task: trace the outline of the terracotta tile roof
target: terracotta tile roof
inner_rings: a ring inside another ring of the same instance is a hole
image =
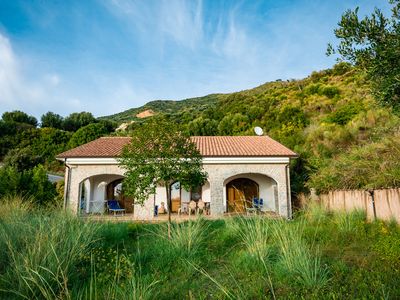
[[[267,136],[195,136],[190,138],[197,146],[202,156],[207,157],[225,157],[229,156],[233,157],[270,156],[297,156],[297,154],[271,138]],[[89,157],[117,157],[121,152],[124,146],[129,143],[130,137],[103,137],[60,154],[56,158]]]
[[[217,156],[294,156],[298,155],[278,142],[267,136],[195,136],[190,138],[196,144],[202,156],[210,157]]]

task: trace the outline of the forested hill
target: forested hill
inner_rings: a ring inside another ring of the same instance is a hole
[[[190,114],[195,112],[202,111],[216,104],[219,100],[225,96],[222,94],[211,94],[203,97],[191,98],[178,101],[170,100],[157,100],[149,102],[143,106],[136,108],[132,108],[122,112],[115,114],[107,116],[101,117],[99,119],[115,121],[119,123],[125,122],[136,121],[155,114],[162,113],[173,114],[186,112]]]
[[[167,114],[172,121],[182,124],[193,135],[252,135],[254,126],[261,126],[266,133],[300,154],[300,158],[292,164],[292,180],[294,191],[300,191],[312,186],[321,192],[332,189],[387,187],[400,186],[400,150],[399,119],[390,108],[379,106],[371,94],[370,85],[364,73],[357,71],[348,64],[340,63],[330,69],[313,73],[305,79],[299,80],[269,82],[253,89],[230,94],[221,94],[184,100],[180,102],[162,101],[151,102],[140,108],[130,110],[104,118],[116,121],[125,121],[136,120],[129,128],[134,130],[135,124],[145,122],[147,118],[138,119],[135,115],[150,109],[156,114]]]

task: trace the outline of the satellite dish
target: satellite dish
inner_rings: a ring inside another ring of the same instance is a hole
[[[254,128],[254,133],[255,131],[256,135],[261,136],[263,135],[263,129],[262,128],[257,126],[257,127]]]

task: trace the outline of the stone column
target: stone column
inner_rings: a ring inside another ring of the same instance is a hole
[[[223,184],[223,180],[218,178],[209,178],[210,188],[211,201],[210,203],[211,215],[220,215],[224,213],[224,203]]]
[[[71,166],[70,169],[70,182],[67,182],[66,186],[64,187],[68,190],[66,190],[66,208],[76,214],[78,211],[79,199],[79,195],[80,181],[81,181],[77,167]]]

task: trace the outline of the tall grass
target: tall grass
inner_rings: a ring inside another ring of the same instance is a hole
[[[240,216],[228,221],[229,226],[236,232],[247,251],[247,253],[256,258],[261,264],[266,274],[266,279],[273,299],[275,299],[275,295],[274,288],[271,276],[271,262],[269,261],[273,253],[274,245],[271,239],[272,235],[272,220],[260,216],[246,217]]]
[[[96,258],[92,255],[100,255],[97,247],[104,247],[103,231],[106,236],[109,232],[109,226],[91,222],[85,222],[77,217],[62,211],[52,210],[38,210],[29,205],[29,199],[18,197],[12,197],[0,200],[0,246],[2,250],[0,258],[0,298],[13,299],[86,299],[94,300],[101,299],[152,299],[155,285],[158,281],[141,277],[141,267],[136,268],[129,258],[116,252],[117,257],[110,260],[115,264],[106,270],[102,269],[100,274],[96,269],[96,262],[106,264],[108,258],[103,256]],[[90,269],[88,278],[82,277],[81,268]],[[105,282],[104,275],[112,274],[111,278]],[[87,256],[92,257],[88,266],[85,260]]]
[[[360,225],[364,224],[366,220],[366,213],[362,210],[353,210],[355,211],[347,212],[341,212],[341,211],[333,213],[333,220],[340,232],[347,233],[355,233],[360,229]]]
[[[319,224],[322,222],[327,221],[328,217],[328,211],[322,206],[320,202],[314,200],[308,199],[305,204],[304,208],[298,214],[308,222]]]
[[[308,288],[321,288],[325,286],[329,280],[327,268],[322,265],[321,259],[317,249],[311,250],[310,248],[302,238],[305,225],[304,220],[297,223],[280,222],[275,225],[275,238],[279,246],[280,252],[280,261],[284,269],[290,274],[302,285]]]
[[[102,299],[113,300],[143,300],[154,299],[156,284],[160,281],[152,279],[147,279],[142,276],[141,268],[136,269],[133,263],[130,263],[132,276],[129,276],[129,280],[121,280],[119,274],[120,264],[122,256],[117,259],[114,271],[113,269],[114,277],[105,285],[100,285],[98,278],[99,274],[97,273],[95,264],[93,258],[91,262],[91,272],[89,284],[86,288],[76,291],[72,299],[98,300]]]
[[[179,223],[175,223],[171,224],[171,235],[169,238],[167,233],[168,231],[166,225],[160,227],[156,234],[164,239],[171,248],[175,251],[177,255],[183,258],[187,259],[196,257],[196,256],[204,245],[206,237],[210,235],[209,226],[203,218],[200,217],[195,220],[190,220],[186,222]]]
[[[64,212],[31,211],[27,209],[9,210],[10,206],[17,207],[18,203],[9,203],[0,206],[2,213],[0,228],[0,240],[3,251],[2,262],[5,269],[1,277],[1,289],[6,292],[25,299],[43,298],[48,299],[71,299],[69,284],[70,278],[74,277],[75,267],[83,256],[96,241],[96,232],[99,227],[92,223],[86,223]]]
[[[257,258],[267,258],[271,255],[273,243],[271,242],[272,232],[272,221],[266,218],[258,216],[251,217],[237,217],[227,220],[228,225],[239,237],[242,243],[245,247],[248,253],[253,256]]]

